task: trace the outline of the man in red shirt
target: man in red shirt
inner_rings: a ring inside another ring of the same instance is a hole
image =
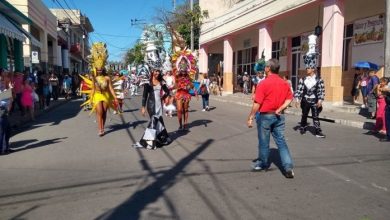
[[[266,77],[258,86],[256,90],[255,98],[247,123],[248,127],[252,127],[252,122],[255,115],[256,115],[257,128],[258,132],[259,146],[258,144],[259,152],[258,158],[253,167],[254,172],[268,169],[270,165],[268,160],[270,151],[269,146],[271,132],[278,148],[284,170],[284,173],[287,178],[293,178],[294,176],[292,159],[286,142],[284,137],[285,123],[284,109],[288,107],[293,98],[289,84],[278,75],[280,66],[277,59],[271,59],[267,61],[265,69]]]

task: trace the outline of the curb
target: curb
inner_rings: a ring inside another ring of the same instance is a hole
[[[30,118],[26,118],[22,116],[18,116],[17,118],[13,118],[12,116],[9,116],[9,119],[12,130],[16,130],[20,129],[25,125],[31,122],[33,121]],[[57,101],[53,104],[48,107],[48,109],[44,109],[36,111],[34,115],[36,117],[38,117],[45,113],[49,112],[67,103],[73,99],[69,99],[71,100],[61,100]],[[12,121],[13,120],[15,121]]]
[[[322,121],[340,124],[346,126],[363,129],[369,130],[373,128],[374,124],[371,122],[365,122],[353,120],[341,119],[330,117],[329,117],[325,115],[325,116],[320,117],[321,122]],[[231,103],[243,106],[251,107],[253,105],[252,104],[248,102],[236,101],[215,97],[210,96],[210,99],[216,101],[226,103]],[[287,109],[284,113],[291,115],[301,116],[301,113],[296,111],[292,111]]]

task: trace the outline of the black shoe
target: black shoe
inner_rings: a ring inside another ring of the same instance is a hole
[[[285,177],[288,178],[294,178],[294,173],[292,169],[288,170],[285,172]]]
[[[299,131],[300,129],[300,134],[302,135],[306,133],[306,128],[304,127],[300,127]]]
[[[317,131],[316,133],[316,137],[323,138],[327,137],[320,131]]]
[[[382,138],[378,141],[383,142],[390,142],[390,139],[388,138]]]

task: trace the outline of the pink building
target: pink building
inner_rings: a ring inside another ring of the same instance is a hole
[[[360,60],[366,60],[384,66],[384,58],[385,0],[288,0],[256,0],[232,1],[217,0],[213,1],[200,0],[201,10],[208,10],[210,17],[205,21],[201,31],[200,42],[200,56],[199,60],[200,72],[216,73],[219,71],[223,72],[225,93],[232,93],[240,90],[237,80],[238,74],[247,73],[254,74],[253,67],[255,62],[264,49],[266,59],[273,58],[279,59],[281,66],[281,73],[289,75],[295,89],[299,78],[304,73],[303,56],[308,48],[308,41],[307,37],[315,32],[316,27],[322,30],[321,34],[318,39],[320,58],[320,73],[326,84],[326,101],[335,104],[340,104],[349,97],[354,74],[353,64]],[[384,71],[380,70],[379,76]]]

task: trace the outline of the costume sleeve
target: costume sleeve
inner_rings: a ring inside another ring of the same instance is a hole
[[[294,98],[298,99],[300,101],[302,98],[304,88],[305,84],[304,86],[304,82],[303,78],[301,78],[298,83],[297,89],[294,95]]]
[[[317,91],[317,95],[318,99],[323,101],[325,97],[325,90],[324,81],[321,79],[319,79]]]
[[[144,89],[142,99],[142,107],[145,107],[146,106],[146,102],[148,98],[149,92],[149,84],[144,84]]]

